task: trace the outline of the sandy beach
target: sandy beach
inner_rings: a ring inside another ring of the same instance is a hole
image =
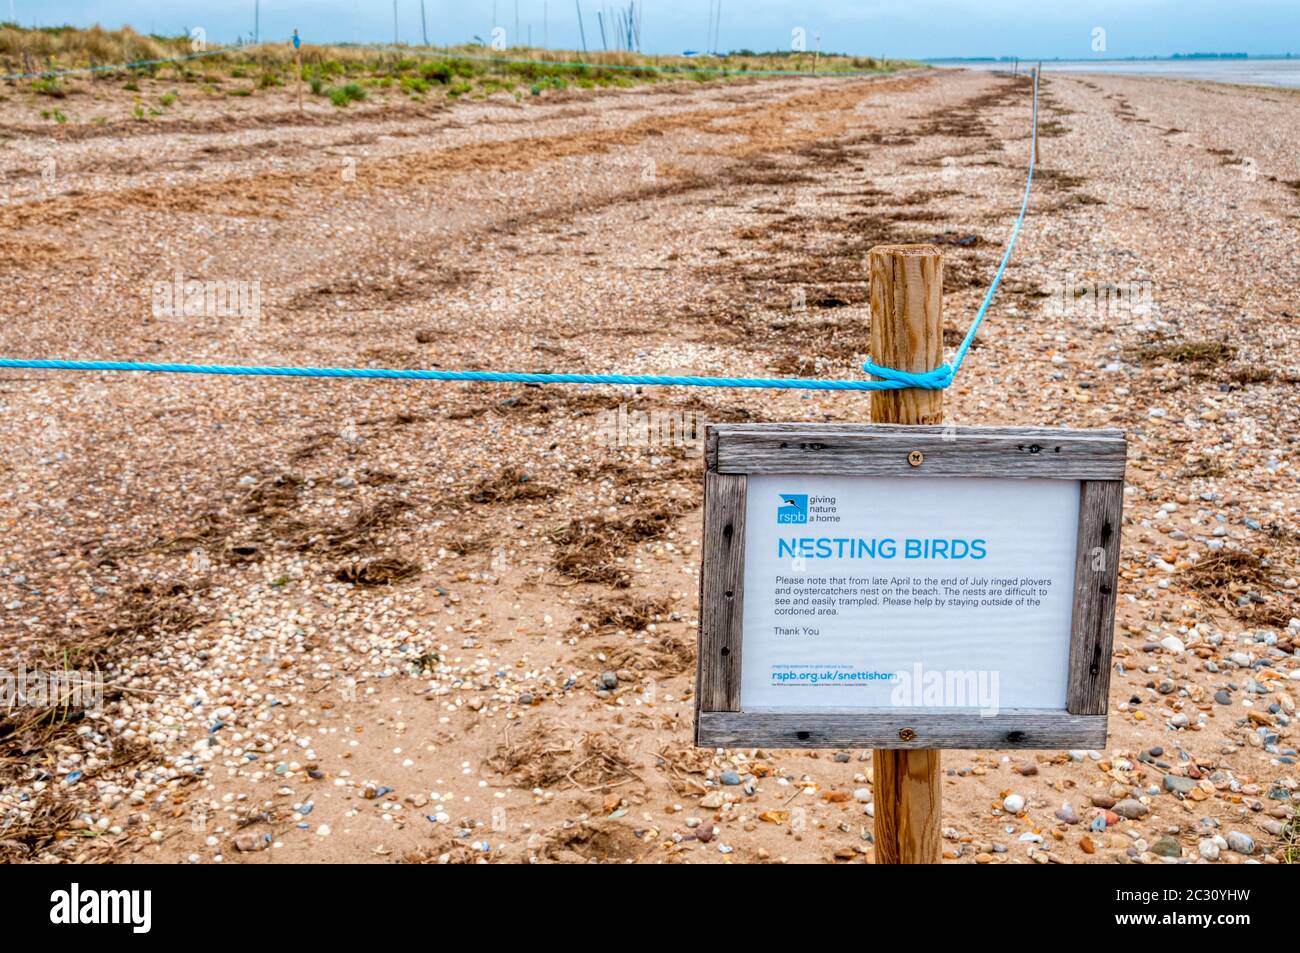
[[[12,861],[218,862],[871,862],[873,798],[870,751],[697,750],[692,744],[704,422],[868,420],[866,394],[265,379],[0,370],[0,659],[9,670],[99,672],[104,702],[52,725],[9,712],[0,735],[0,857]],[[313,98],[300,116],[292,87],[214,105],[183,94],[163,117],[133,119],[133,104],[167,92],[146,80],[138,94],[81,83],[68,97],[78,122],[41,121],[33,94],[6,87],[0,106],[0,356],[314,366],[859,378],[870,344],[866,252],[881,242],[931,242],[945,251],[945,336],[951,353],[989,283],[1018,207],[1030,151],[1030,80],[969,70],[919,70],[883,77],[690,83],[432,105],[382,93],[342,110]],[[1195,81],[1047,73],[1041,87],[1040,164],[1023,233],[997,299],[944,409],[951,423],[1123,428],[1130,442],[1107,748],[1096,751],[944,752],[944,859],[956,863],[1279,863],[1296,857],[1296,695],[1300,688],[1300,487],[1296,462],[1300,287],[1300,94]],[[221,283],[232,295],[218,314],[165,306],[177,280]],[[681,439],[644,448],[619,425],[641,412],[672,423]]]

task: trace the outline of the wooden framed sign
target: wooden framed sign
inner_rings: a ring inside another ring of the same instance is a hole
[[[1117,582],[1126,446],[1122,431],[928,426],[775,424],[712,426],[706,434],[705,510],[696,706],[696,744],[709,747],[1008,748],[1103,748],[1106,740],[1107,699]]]

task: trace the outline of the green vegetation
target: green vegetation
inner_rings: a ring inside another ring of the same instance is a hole
[[[327,93],[331,101],[336,107],[345,108],[352,102],[364,100],[367,94],[359,84],[354,82],[350,82],[344,85],[330,88]]]
[[[401,78],[400,84],[403,91],[414,96],[426,93],[432,88],[431,83],[427,80],[419,76],[405,76]]]
[[[717,56],[653,56],[622,52],[545,51],[520,47],[496,53],[478,44],[443,48],[414,47],[304,46],[298,55],[287,42],[243,47],[212,48],[196,56],[188,36],[143,36],[128,28],[115,31],[66,27],[29,29],[0,23],[0,74],[67,70],[95,70],[61,77],[44,76],[31,80],[32,93],[55,98],[89,90],[102,83],[120,84],[127,92],[140,92],[144,80],[158,80],[177,85],[190,84],[209,94],[244,97],[277,91],[302,78],[315,96],[325,96],[340,109],[367,98],[366,88],[421,99],[431,96],[484,98],[499,94],[540,97],[567,89],[589,90],[667,82],[720,82],[749,79],[772,72],[809,74],[816,63],[818,73],[887,72],[919,64],[831,54],[738,51]],[[174,88],[168,92],[147,89],[166,107],[180,95]],[[252,80],[234,87],[225,86],[232,80]],[[121,69],[102,69],[129,63]]]
[[[31,84],[31,88],[34,93],[54,98],[62,98],[66,97],[67,93],[64,87],[60,84],[58,79],[54,77],[33,80]]]

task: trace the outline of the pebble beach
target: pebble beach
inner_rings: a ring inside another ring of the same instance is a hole
[[[874,814],[871,751],[700,750],[692,745],[706,423],[868,421],[865,393],[254,378],[0,370],[0,669],[89,674],[102,695],[76,712],[26,704],[0,713],[0,859],[8,862],[261,863],[872,863]],[[166,94],[73,83],[67,125],[38,120],[32,94],[10,84],[0,98],[0,357],[540,372],[858,378],[870,349],[867,250],[881,243],[926,242],[943,249],[945,338],[950,356],[989,284],[1018,209],[1030,153],[1031,81],[992,71],[919,69],[873,77],[749,79],[433,103],[380,92],[343,110],[313,98],[300,115],[291,87],[213,105],[185,92],[156,120],[131,118],[133,100]],[[943,408],[952,424],[1120,428],[1130,441],[1106,749],[943,752],[943,860],[977,864],[1291,864],[1300,858],[1296,699],[1300,691],[1300,173],[1297,90],[1045,70],[1040,92],[1039,161],[1025,225],[998,295]],[[222,285],[236,304],[191,313],[171,290],[195,281]]]

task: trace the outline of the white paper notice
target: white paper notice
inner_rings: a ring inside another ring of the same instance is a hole
[[[904,707],[993,709],[1065,707],[1080,494],[1078,481],[947,478],[913,478],[750,475],[747,481],[741,707],[751,711]]]

